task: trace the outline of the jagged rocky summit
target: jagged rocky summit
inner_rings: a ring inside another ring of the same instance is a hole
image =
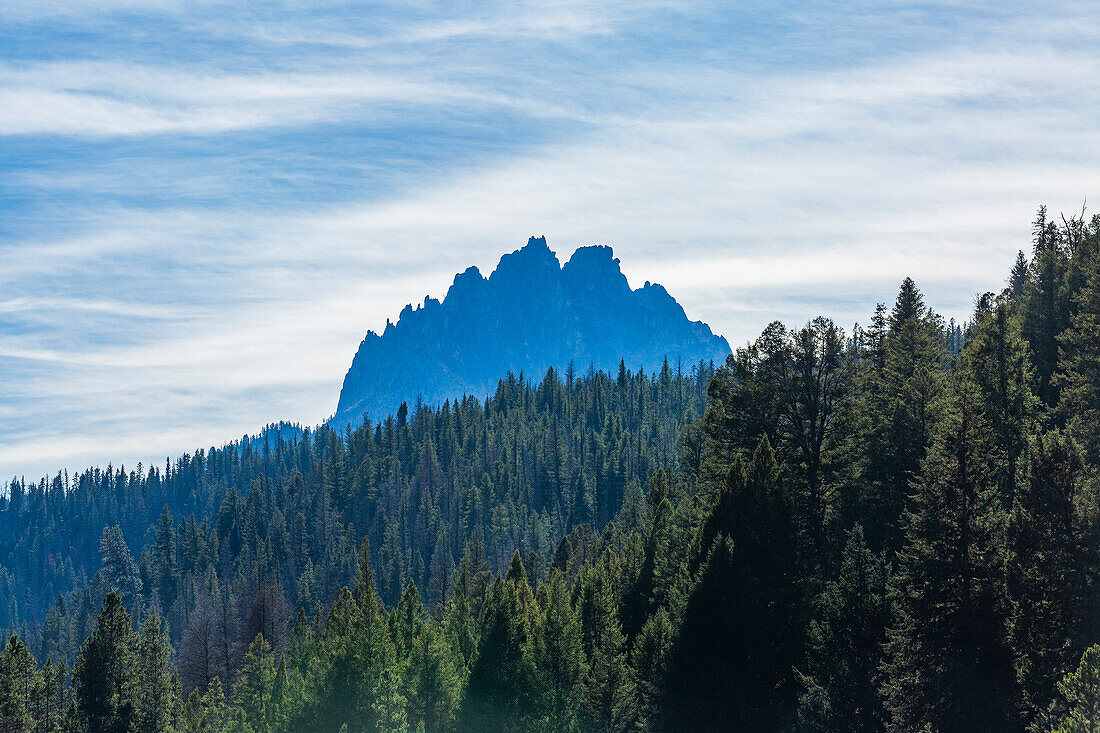
[[[532,237],[524,248],[503,256],[494,272],[487,279],[473,266],[457,276],[442,302],[428,297],[420,307],[405,306],[396,324],[388,322],[382,335],[370,331],[361,343],[344,380],[332,426],[360,425],[365,416],[375,422],[395,412],[402,402],[436,405],[468,394],[480,398],[495,392],[498,380],[509,371],[539,381],[549,366],[563,371],[571,362],[579,373],[590,367],[616,373],[621,359],[631,370],[659,371],[666,357],[674,369],[678,363],[686,370],[701,360],[719,363],[731,352],[726,339],[713,333],[705,323],[688,319],[682,307],[661,285],[648,283],[632,291],[609,246],[579,247],[563,267],[543,237]]]

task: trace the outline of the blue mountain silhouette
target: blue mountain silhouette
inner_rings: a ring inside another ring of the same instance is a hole
[[[502,257],[495,271],[486,279],[475,266],[457,275],[442,302],[428,297],[420,307],[405,306],[396,323],[388,323],[382,335],[370,331],[361,343],[344,380],[336,413],[330,423],[336,427],[360,424],[365,417],[376,422],[395,412],[402,402],[436,404],[467,395],[483,397],[494,392],[500,378],[510,372],[540,380],[548,367],[604,370],[614,373],[622,360],[632,370],[658,371],[667,359],[673,368],[689,369],[701,360],[720,362],[731,352],[727,339],[714,334],[704,322],[689,320],[680,304],[660,285],[648,283],[632,291],[609,246],[579,247],[563,267],[543,237],[532,237],[524,247]]]

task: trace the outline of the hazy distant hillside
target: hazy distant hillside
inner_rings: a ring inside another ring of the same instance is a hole
[[[702,322],[689,320],[683,309],[662,286],[648,283],[632,291],[610,247],[595,246],[578,249],[563,267],[543,237],[531,238],[525,247],[502,257],[495,271],[486,279],[474,266],[457,275],[443,302],[427,297],[421,307],[406,306],[396,323],[389,323],[381,335],[369,332],[357,351],[342,389],[333,425],[359,424],[365,414],[375,421],[395,411],[402,401],[436,403],[467,394],[483,396],[494,389],[501,375],[513,370],[539,379],[550,365],[563,370],[572,362],[579,371],[591,366],[614,372],[622,359],[629,368],[656,371],[666,358],[674,367],[678,361],[687,367],[702,360],[720,362],[731,352],[728,342]]]

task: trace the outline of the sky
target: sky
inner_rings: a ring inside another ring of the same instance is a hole
[[[1100,190],[1100,6],[1091,2],[622,2],[258,3],[155,0],[7,0],[0,5],[0,481],[98,465],[133,466],[228,442],[278,419],[316,425],[334,412],[343,375],[367,329],[379,330],[407,304],[444,295],[455,274],[472,264],[490,272],[500,256],[542,233],[563,261],[579,245],[610,244],[635,288],[647,280],[663,283],[687,311],[739,346],[776,318],[794,326],[822,313],[850,330],[912,275],[938,313],[965,320],[977,293],[1001,289],[1018,249],[1027,250],[1036,207],[1073,213]]]

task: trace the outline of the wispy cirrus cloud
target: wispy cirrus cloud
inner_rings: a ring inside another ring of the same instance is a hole
[[[440,82],[366,72],[346,73],[257,73],[246,75],[197,75],[193,70],[176,68],[149,69],[139,65],[99,62],[54,62],[24,66],[0,66],[0,135],[95,135],[214,134],[267,126],[296,126],[351,117],[359,119],[379,112],[371,106],[399,103],[444,104],[473,101],[469,92]]]

